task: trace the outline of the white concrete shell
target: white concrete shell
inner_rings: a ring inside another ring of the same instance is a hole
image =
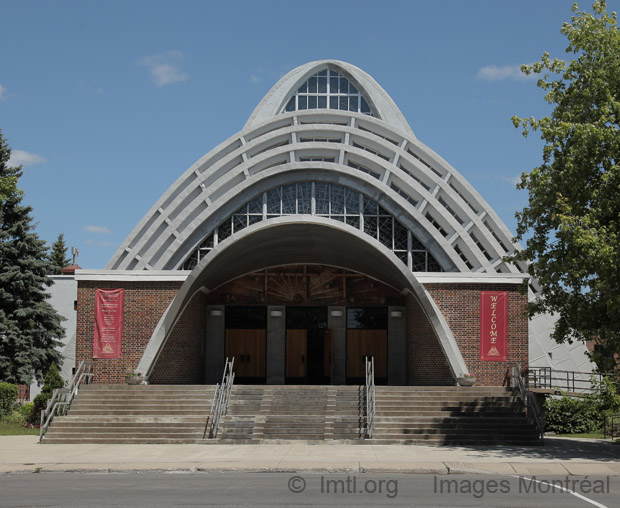
[[[517,274],[526,272],[526,267],[506,263],[502,260],[515,249],[510,231],[478,192],[446,161],[417,139],[401,112],[389,96],[368,74],[348,63],[332,60],[310,62],[295,69],[278,81],[256,108],[243,129],[206,154],[182,174],[149,211],[124,241],[106,266],[110,270],[179,270],[210,233],[252,198],[281,185],[298,182],[327,182],[351,188],[377,201],[416,238],[422,243],[447,272],[466,272],[494,274]],[[370,105],[372,116],[344,110],[318,109],[283,112],[288,100],[309,77],[325,68],[339,73],[354,84]],[[265,216],[265,220],[233,234],[222,242],[222,248],[272,221]],[[529,334],[537,337],[537,358],[541,351],[553,346],[533,327]],[[156,332],[164,342],[162,327],[168,329],[173,318],[164,316]],[[460,353],[451,358],[453,369],[462,368]],[[152,346],[148,355],[153,361],[163,342]],[[377,239],[366,236],[367,245],[384,248]],[[204,263],[200,262],[195,270],[204,269]],[[412,269],[410,252],[407,269]],[[183,298],[186,304],[191,295],[187,294]],[[424,301],[424,295],[418,292],[417,297]],[[216,238],[214,251],[219,251]],[[451,336],[447,328],[441,332]],[[446,338],[444,346],[452,342]]]

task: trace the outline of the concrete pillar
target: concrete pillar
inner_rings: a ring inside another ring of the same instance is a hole
[[[205,345],[204,349],[205,353],[205,384],[213,384],[221,382],[225,361],[225,307],[220,305],[208,305],[207,308]]]
[[[284,306],[268,306],[267,311],[267,346],[266,369],[266,384],[285,384],[285,355],[286,333],[286,312]]]
[[[393,385],[402,386],[406,385],[406,360],[407,356],[406,339],[406,307],[388,307],[388,338],[387,342],[388,354],[387,358],[388,364],[388,384]]]
[[[332,382],[336,385],[344,385],[346,382],[346,307],[342,306],[328,306],[328,328],[333,332],[333,351],[334,359],[333,378]]]

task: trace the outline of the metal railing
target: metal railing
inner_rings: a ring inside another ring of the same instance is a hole
[[[376,410],[375,395],[374,363],[374,357],[369,358],[365,357],[365,364],[366,378],[365,393],[366,411],[365,416],[366,418],[365,439],[371,439],[374,429],[374,419]]]
[[[544,423],[542,417],[541,411],[534,393],[527,391],[526,382],[522,375],[521,364],[519,363],[515,363],[511,365],[511,386],[518,389],[519,391],[521,403],[526,410],[528,417],[535,423],[541,444],[544,444]]]
[[[572,393],[591,393],[595,390],[596,386],[602,382],[606,375],[598,373],[557,370],[549,367],[529,367],[527,376],[529,388],[556,390]]]
[[[233,371],[234,361],[234,357],[229,361],[227,357],[226,361],[221,384],[217,384],[211,407],[210,414],[207,418],[203,438],[205,438],[208,430],[208,437],[212,439],[216,438],[218,430],[222,417],[226,415],[227,410],[235,375]]]
[[[620,437],[620,414],[613,414],[611,415],[606,415],[604,418],[603,433],[603,437],[606,438],[610,436],[612,440],[616,436]]]
[[[40,436],[39,443],[42,440],[55,415],[61,416],[67,414],[71,405],[77,394],[82,383],[88,384],[92,381],[93,373],[93,362],[82,360],[79,365],[67,387],[53,390],[52,397],[48,400],[46,408],[41,412],[40,431]]]

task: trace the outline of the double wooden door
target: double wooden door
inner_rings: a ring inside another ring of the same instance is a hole
[[[257,381],[261,380],[264,382],[266,375],[266,330],[262,329],[257,330],[239,329],[226,329],[226,357],[235,357],[234,369],[236,379],[240,380]]]
[[[356,329],[347,331],[347,378],[358,380],[365,377],[365,357],[374,357],[375,365],[375,378],[387,378],[387,330],[364,330]]]

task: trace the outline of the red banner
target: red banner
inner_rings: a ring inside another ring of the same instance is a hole
[[[508,292],[484,291],[480,293],[480,360],[485,361],[507,361],[507,339],[508,317]]]
[[[110,290],[106,290],[96,289],[95,312],[95,329],[93,347],[93,358],[121,358],[124,302],[124,289]]]

